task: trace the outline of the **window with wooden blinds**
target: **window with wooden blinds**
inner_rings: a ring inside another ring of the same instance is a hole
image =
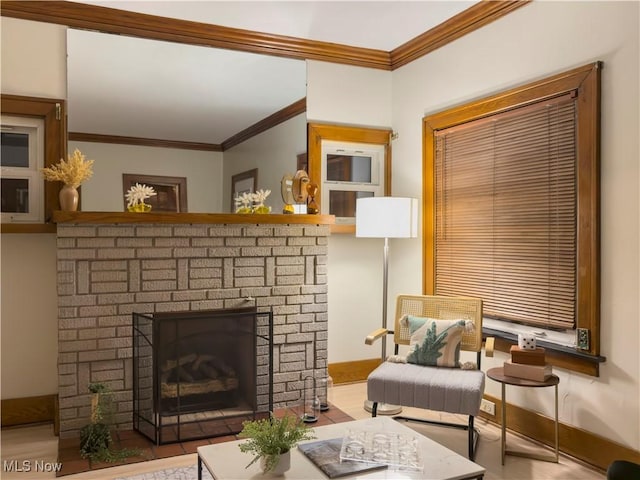
[[[428,295],[473,296],[483,299],[485,317],[496,318],[487,329],[497,339],[496,348],[508,352],[518,324],[530,325],[547,334],[543,343],[554,353],[548,356],[550,363],[594,376],[599,374],[600,349],[600,77],[603,63],[595,62],[423,117],[423,249],[423,293]],[[585,342],[577,343],[576,328]]]
[[[571,94],[436,132],[435,177],[435,290],[438,295],[461,295],[483,298],[484,316],[548,328],[575,328],[576,276],[576,97]]]

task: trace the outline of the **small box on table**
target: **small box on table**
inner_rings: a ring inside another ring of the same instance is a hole
[[[507,376],[519,378],[536,381],[543,382],[549,378],[552,374],[552,368],[551,364],[539,365],[531,365],[515,363],[509,361],[505,361],[503,371],[505,376]]]
[[[511,362],[516,363],[530,365],[537,365],[541,366],[545,365],[545,349],[542,347],[537,347],[534,349],[523,349],[515,345],[510,346]]]

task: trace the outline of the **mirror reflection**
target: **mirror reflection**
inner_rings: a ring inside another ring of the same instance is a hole
[[[306,66],[305,61],[115,35],[68,29],[68,130],[70,134],[69,151],[77,148],[94,161],[94,177],[83,185],[82,209],[86,211],[122,211],[122,174],[156,175],[187,178],[189,212],[228,212],[232,175],[258,168],[257,188],[274,191],[269,199],[275,214],[281,210],[282,202],[278,194],[282,175],[296,170],[296,156],[306,151],[306,116],[303,112],[265,131],[236,144],[227,145],[234,136],[271,115],[303,99],[306,94]],[[158,146],[123,144],[120,138],[158,140]]]

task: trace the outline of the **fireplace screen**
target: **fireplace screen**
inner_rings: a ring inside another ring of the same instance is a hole
[[[133,372],[134,428],[157,444],[235,434],[241,431],[243,421],[267,416],[273,408],[273,392],[272,341],[273,325],[271,312],[258,312],[254,309],[233,309],[166,313],[148,315],[133,313]]]

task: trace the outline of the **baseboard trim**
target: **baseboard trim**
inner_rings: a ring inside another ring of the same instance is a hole
[[[560,423],[559,428],[559,440],[561,452],[602,470],[606,470],[609,465],[615,460],[626,460],[640,464],[640,452],[590,432],[573,426]],[[513,431],[553,448],[554,442],[554,424],[553,419],[540,414],[509,403],[507,410],[507,428]],[[380,359],[367,359],[354,361],[334,363],[328,365],[329,374],[333,380],[334,384],[349,383],[366,381],[367,376],[381,363]],[[480,412],[480,417],[500,426],[502,411],[501,399],[485,394],[484,397],[496,405],[495,416]]]
[[[334,384],[351,383],[356,382],[365,381],[370,373],[381,363],[381,358],[369,359],[335,363],[329,364],[328,369],[329,374],[332,378]]]
[[[590,432],[573,426],[559,423],[559,437],[560,451],[597,468],[604,470],[615,460],[625,460],[640,463],[640,452],[632,449]],[[508,403],[506,424],[508,429],[518,433],[553,448],[554,442],[554,424],[553,419],[515,405]],[[502,416],[502,406],[501,399],[485,394],[484,398],[496,404],[495,417],[480,411],[480,416],[500,426]]]
[[[59,432],[58,398],[57,394],[20,398],[8,399],[4,399],[0,401],[1,415],[1,424],[2,428],[6,427],[31,424],[52,422],[54,425],[54,432],[57,436]]]

